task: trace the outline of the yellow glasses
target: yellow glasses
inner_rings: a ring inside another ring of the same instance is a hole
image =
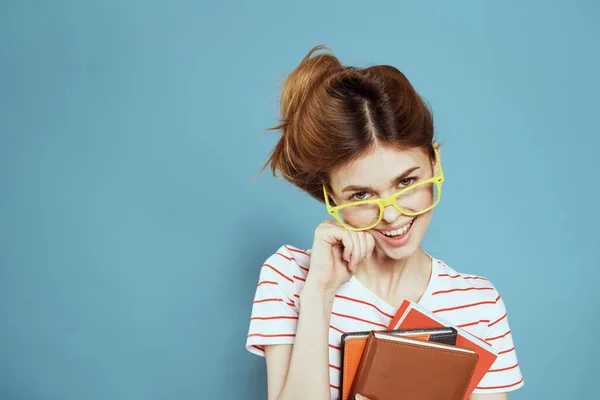
[[[438,174],[431,178],[417,182],[398,191],[386,198],[361,200],[336,206],[330,205],[325,183],[323,183],[323,191],[328,213],[332,216],[346,229],[353,231],[360,231],[372,229],[382,221],[385,207],[392,206],[403,215],[416,216],[427,212],[434,208],[440,201],[442,185],[444,177],[437,150],[434,149],[436,161],[439,169]]]

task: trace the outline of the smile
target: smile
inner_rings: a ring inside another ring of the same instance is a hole
[[[399,228],[394,230],[384,231],[379,231],[384,235],[390,237],[396,237],[401,236],[407,233],[410,229],[414,221],[414,219],[409,222],[403,226]]]

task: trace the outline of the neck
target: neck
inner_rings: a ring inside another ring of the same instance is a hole
[[[379,252],[375,251],[371,260],[364,260],[363,265],[356,271],[356,277],[368,288],[385,301],[397,307],[405,299],[413,301],[418,301],[422,296],[429,282],[431,271],[431,260],[427,254],[419,247],[413,254],[405,259],[398,260],[394,260]]]

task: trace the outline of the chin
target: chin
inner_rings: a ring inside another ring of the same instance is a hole
[[[392,260],[403,260],[407,259],[413,255],[417,251],[419,247],[419,243],[414,244],[409,242],[408,244],[399,248],[395,248],[388,246],[385,244],[376,246],[379,251],[386,255],[386,257]]]
[[[391,245],[384,240],[379,232],[374,232],[376,239],[376,247],[378,251],[383,253],[389,258],[393,260],[402,260],[411,257],[420,247],[421,242],[426,232],[430,219],[430,213],[416,217],[409,232],[409,237],[406,243],[397,246]]]

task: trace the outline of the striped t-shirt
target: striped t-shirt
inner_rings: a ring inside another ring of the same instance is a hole
[[[458,273],[441,261],[432,257],[432,272],[430,281],[419,304],[453,324],[488,342],[498,351],[499,356],[473,393],[484,394],[506,392],[520,388],[524,384],[512,338],[505,306],[498,292],[489,280],[478,276]],[[251,352],[264,357],[264,346],[274,344],[293,344],[299,312],[300,302],[299,294],[306,278],[310,257],[310,250],[301,250],[286,244],[266,260],[261,269],[253,305],[246,348]],[[337,292],[334,300],[329,329],[329,363],[331,399],[337,399],[339,395],[340,369],[341,360],[340,347],[341,335],[345,332],[386,329],[398,308],[384,302],[353,276],[349,282],[341,286]]]

